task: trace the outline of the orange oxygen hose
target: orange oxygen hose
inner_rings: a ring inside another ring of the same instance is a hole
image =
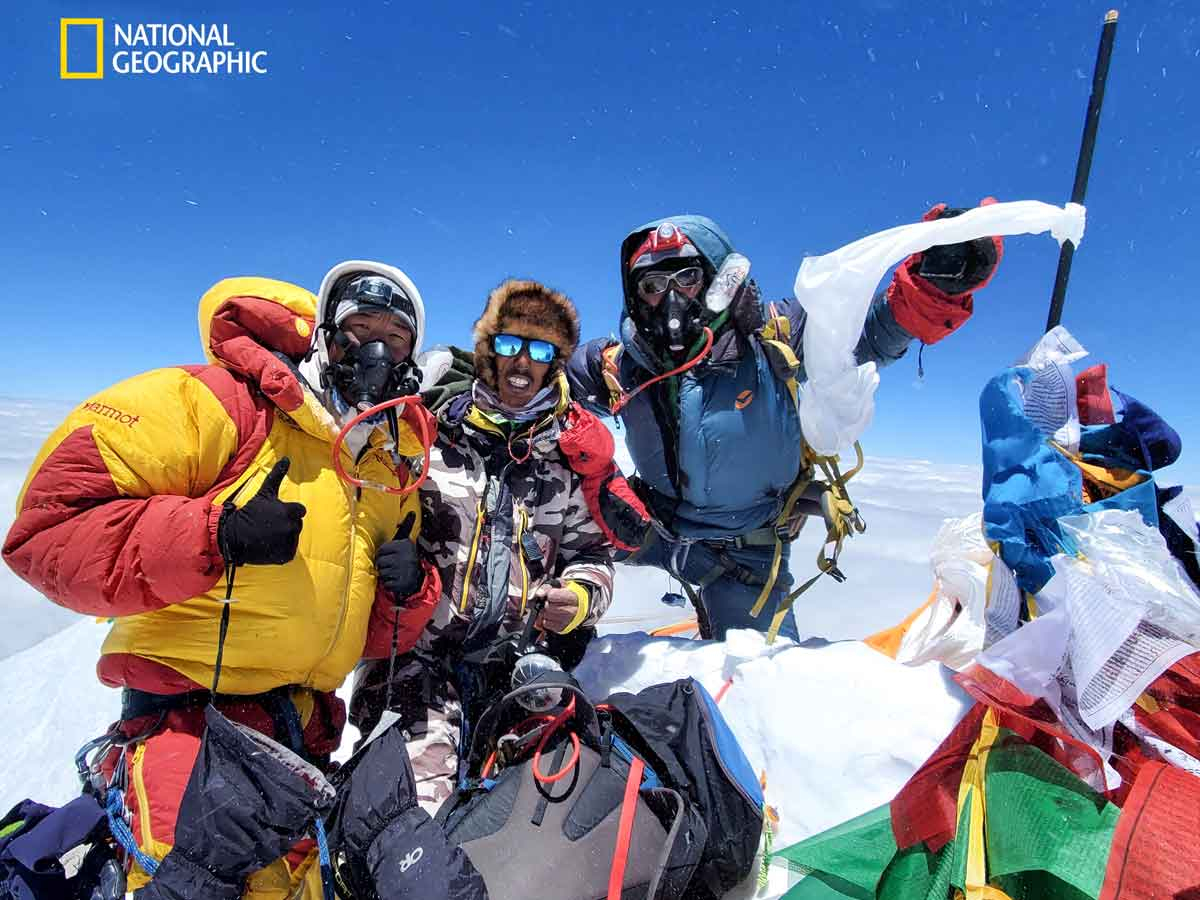
[[[662,380],[687,371],[692,368],[705,358],[711,350],[714,342],[714,334],[710,328],[704,327],[705,344],[697,355],[676,368],[656,376],[643,383],[630,392],[619,397],[611,406],[611,411],[614,416],[634,397],[648,387]]]
[[[427,477],[430,465],[430,454],[434,438],[431,427],[431,416],[423,406],[419,395],[407,395],[385,401],[359,413],[342,428],[332,446],[332,464],[339,477],[344,481],[357,487],[374,489],[401,496],[412,493],[422,485]],[[383,411],[398,406],[405,406],[401,418],[411,426],[409,412],[415,421],[418,437],[423,449],[424,458],[420,476],[411,484],[398,488],[356,478],[346,471],[341,460],[341,448],[350,431],[359,423]]]

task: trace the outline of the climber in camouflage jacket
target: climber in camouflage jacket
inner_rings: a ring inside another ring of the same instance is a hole
[[[441,576],[442,592],[432,617],[414,650],[396,659],[365,664],[357,673],[350,719],[367,733],[389,705],[388,672],[391,667],[390,706],[404,720],[421,803],[431,810],[450,794],[456,766],[464,660],[522,626],[536,599],[546,601],[537,624],[552,636],[585,636],[610,606],[613,576],[612,543],[589,509],[586,469],[599,462],[612,469],[612,438],[595,417],[572,403],[562,366],[579,341],[577,312],[567,297],[536,282],[510,280],[495,288],[475,328],[474,379],[442,393],[435,403],[439,433],[431,457],[429,476],[421,490],[423,521],[419,547]],[[441,383],[455,380],[453,371]]]

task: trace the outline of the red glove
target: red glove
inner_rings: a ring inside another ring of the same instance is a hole
[[[934,344],[962,325],[973,312],[973,293],[986,285],[992,278],[1003,254],[1003,237],[991,236],[954,244],[934,246],[905,260],[897,270],[888,292],[889,304],[898,323],[925,344]],[[927,221],[960,215],[967,210],[940,203],[931,208],[922,218]],[[996,202],[995,198],[987,197],[979,205],[986,206]]]
[[[559,447],[572,470],[582,476],[582,489],[590,515],[611,543],[620,550],[633,551],[641,546],[651,526],[649,514],[614,462],[614,441],[610,432],[594,414],[573,403],[565,415],[566,426],[559,438]]]

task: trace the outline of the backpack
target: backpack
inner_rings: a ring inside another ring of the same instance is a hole
[[[437,815],[452,842],[459,844],[486,881],[491,900],[548,896],[570,900],[672,900],[684,897],[706,900],[720,896],[751,873],[763,823],[762,793],[748,763],[705,689],[690,678],[634,694],[617,694],[595,707],[572,679],[556,674],[543,676],[507,695],[485,712],[478,722],[467,762],[468,779]],[[515,702],[521,695],[549,687],[562,689],[567,706],[556,715],[526,716]]]
[[[746,879],[753,869],[764,825],[764,797],[759,780],[713,698],[699,682],[691,677],[646,688],[638,693],[616,693],[604,702],[614,731],[657,772],[661,781],[679,792],[698,812],[708,834],[687,897],[715,900]]]

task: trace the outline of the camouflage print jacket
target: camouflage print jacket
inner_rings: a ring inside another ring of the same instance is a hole
[[[584,495],[582,477],[570,468],[558,445],[570,403],[564,381],[560,407],[528,429],[515,426],[510,436],[473,406],[468,393],[458,397],[438,414],[438,438],[431,454],[429,477],[420,491],[423,513],[421,551],[440,571],[443,592],[417,650],[432,651],[447,639],[473,650],[500,632],[515,629],[537,587],[553,579],[577,582],[589,593],[589,611],[582,625],[596,624],[611,602],[613,574],[612,547],[590,512]]]

